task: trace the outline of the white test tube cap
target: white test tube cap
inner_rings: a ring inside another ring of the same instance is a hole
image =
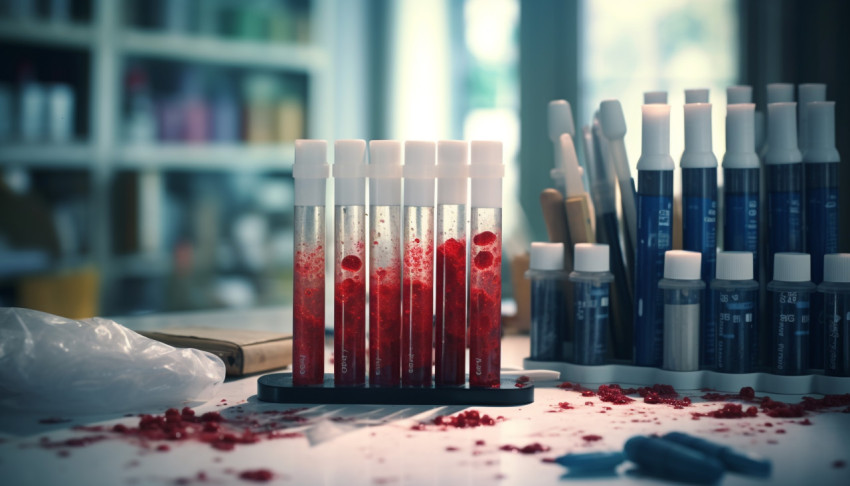
[[[784,164],[802,162],[802,157],[797,144],[796,109],[796,102],[780,102],[768,104],[768,151],[765,158],[767,164]]]
[[[698,252],[679,250],[670,250],[665,252],[664,275],[664,279],[685,280],[699,280],[701,277],[701,263],[702,255]]]
[[[601,101],[599,112],[599,119],[603,133],[609,140],[621,139],[625,136],[627,128],[622,107],[619,100],[613,99]]]
[[[471,192],[470,196],[471,206],[475,208],[502,208],[502,179],[504,175],[504,168],[502,150],[502,143],[498,141],[470,141],[470,184]]]
[[[580,272],[609,272],[609,256],[610,252],[609,245],[605,244],[579,243],[574,245],[574,270]]]
[[[741,104],[746,103],[752,103],[752,87],[748,85],[736,85],[727,87],[726,91],[727,95],[727,105]]]
[[[405,149],[403,170],[404,184],[404,196],[405,204],[415,206],[434,206],[436,144],[431,141],[406,141],[404,145]]]
[[[563,270],[564,252],[564,244],[562,243],[532,242],[530,254],[529,269],[534,270],[552,271],[553,270],[558,271]]]
[[[469,145],[467,141],[444,140],[437,143],[437,162],[436,166],[437,188],[437,204],[467,204],[467,191],[469,172]]]
[[[709,88],[697,88],[695,89],[685,89],[685,104],[700,103],[709,103]]]
[[[668,95],[666,91],[649,91],[644,93],[644,104],[667,104],[667,97]]]
[[[819,101],[826,101],[826,85],[821,83],[806,83],[798,85],[798,143],[800,150],[804,153],[810,147],[809,142],[809,138],[810,132],[808,122],[808,103]]]
[[[370,204],[375,206],[396,205],[401,204],[402,151],[402,142],[391,140],[374,140],[369,142],[369,162],[368,169],[370,193]]]
[[[809,254],[805,253],[783,252],[779,252],[774,255],[774,280],[784,282],[807,282],[811,280],[811,258]]]
[[[685,146],[681,161],[681,168],[709,168],[717,166],[717,162],[712,150],[711,111],[711,103],[689,103],[684,106]]]
[[[665,104],[644,104],[642,108],[642,139],[641,154],[637,166],[637,170],[671,170],[675,168],[670,153],[670,106]]]
[[[323,140],[295,140],[295,156],[292,171],[293,178],[297,181],[294,188],[294,206],[324,206],[326,195],[326,183],[330,170],[327,160],[327,142]]]
[[[807,107],[808,117],[809,146],[804,155],[806,162],[840,162],[840,156],[835,145],[835,102],[829,101],[817,101],[808,103]]]
[[[850,253],[839,253],[835,254],[828,254],[824,256],[824,282],[843,283],[850,283]]]
[[[723,168],[759,168],[759,160],[755,150],[755,139],[754,135],[755,125],[755,104],[749,103],[741,103],[727,106],[726,124],[726,150],[723,160]]]
[[[795,102],[794,93],[794,85],[790,83],[771,83],[766,85],[767,97],[766,95],[767,104],[786,102]]]
[[[334,185],[334,201],[336,205],[362,205],[366,204],[365,178],[367,169],[366,162],[366,144],[364,140],[337,140],[334,145],[333,177],[337,181]]]
[[[549,138],[554,143],[558,142],[560,135],[567,133],[574,137],[575,135],[575,126],[570,104],[565,100],[554,100],[549,102],[548,107],[548,120]]]
[[[752,252],[738,251],[722,251],[717,253],[716,268],[716,278],[719,280],[730,280],[741,281],[753,279],[753,257]]]

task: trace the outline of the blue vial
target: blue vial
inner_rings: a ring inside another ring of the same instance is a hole
[[[701,253],[681,250],[670,250],[665,253],[664,277],[658,284],[659,289],[663,291],[664,307],[664,334],[663,369],[675,371],[695,371],[699,369],[700,339],[701,298],[706,284],[700,279],[701,267]]]
[[[664,253],[672,248],[672,213],[674,164],[669,152],[669,105],[647,104],[642,107],[642,153],[637,165],[638,173],[637,212],[637,239],[634,296],[634,314],[635,365],[660,367],[663,361],[664,305],[658,283],[662,278],[664,266]]]
[[[797,146],[796,111],[796,103],[790,102],[768,104],[768,150],[765,156],[768,214],[768,230],[767,281],[773,280],[774,254],[782,252],[800,252],[804,250],[802,197],[803,191],[803,171],[802,156]]]
[[[658,437],[648,436],[636,436],[627,440],[624,446],[624,451],[629,460],[638,465],[640,470],[651,475],[674,481],[685,482],[695,484],[717,484],[724,474],[725,470],[723,465],[719,460],[704,453],[694,448]]]
[[[574,312],[573,363],[585,365],[606,365],[608,353],[607,349],[609,322],[610,284],[614,277],[609,271],[609,245],[582,243],[575,245],[574,262],[574,271],[568,276],[574,287]]]
[[[804,155],[804,165],[806,177],[806,247],[812,258],[812,281],[816,284],[823,282],[824,270],[824,255],[838,252],[838,167],[841,159],[835,147],[835,102],[812,102],[800,110],[801,115],[806,112],[808,120],[808,147]],[[823,331],[826,325],[824,320],[822,295],[816,293],[813,297],[810,357],[812,368],[820,369],[824,367],[823,345],[824,341]],[[802,95],[805,85],[800,85]]]
[[[817,288],[810,280],[810,255],[803,253],[786,253],[776,253],[774,261],[774,280],[768,284],[769,300],[771,307],[771,320],[772,344],[769,355],[769,361],[772,373],[783,375],[801,375],[809,372],[809,346],[811,294]]]
[[[563,268],[564,254],[564,243],[552,243],[532,242],[529,269],[525,276],[531,281],[531,359],[542,361],[563,361],[566,336],[567,308],[565,299],[567,275]]]
[[[850,377],[850,253],[826,255],[824,259],[824,282],[819,285],[818,289],[824,303],[825,329],[824,333],[825,375]]]
[[[689,103],[684,106],[685,126],[685,149],[681,159],[682,187],[682,216],[683,250],[701,252],[702,260],[700,278],[708,285],[715,277],[715,269],[717,248],[716,233],[717,209],[717,160],[712,152],[711,131],[711,103]],[[714,303],[704,295],[702,300],[700,324],[700,367],[704,369],[713,367],[715,362],[715,334]]]
[[[755,371],[758,357],[758,331],[757,320],[759,284],[753,278],[753,261],[751,252],[726,251],[717,254],[717,278],[711,282],[711,288],[716,307],[717,331],[716,341],[717,345],[717,353],[716,370],[725,373],[750,373]]]

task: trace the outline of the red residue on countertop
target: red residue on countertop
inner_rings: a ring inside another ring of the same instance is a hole
[[[719,409],[704,413],[698,412],[692,412],[691,414],[694,419],[698,419],[700,417],[708,417],[722,419],[734,419],[756,417],[758,413],[758,409],[754,406],[751,406],[744,410],[741,404],[736,404],[728,403]]]
[[[477,410],[472,409],[461,412],[453,416],[437,416],[430,423],[444,430],[450,428],[473,428],[481,426],[494,426],[496,422],[506,420],[502,415],[494,418],[486,414],[482,414]],[[412,430],[422,431],[427,429],[428,423],[420,423],[411,427]]]
[[[533,454],[541,452],[546,452],[550,450],[550,447],[543,445],[539,443],[535,442],[522,447],[518,447],[513,445],[503,445],[498,449],[509,452],[514,451],[524,454]]]
[[[268,482],[274,478],[274,473],[267,469],[257,469],[255,470],[247,470],[243,471],[239,474],[239,478],[250,481],[257,482]]]
[[[597,441],[602,440],[602,436],[594,434],[588,434],[590,435],[586,435],[582,436],[582,439],[587,442],[593,442]]]

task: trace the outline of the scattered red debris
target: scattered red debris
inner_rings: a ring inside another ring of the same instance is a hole
[[[627,404],[635,401],[632,398],[625,396],[624,390],[617,384],[612,384],[608,385],[600,385],[598,389],[598,393],[600,400],[619,405]]]
[[[535,442],[536,443],[529,444],[521,448],[513,445],[504,445],[500,447],[500,450],[507,451],[515,451],[524,454],[533,454],[541,452],[546,452],[550,450],[550,447],[543,445],[539,443]]]
[[[705,413],[697,412],[692,412],[691,414],[695,420],[701,417],[709,417],[721,419],[735,419],[752,417],[756,417],[758,413],[758,409],[754,406],[751,406],[744,410],[741,404],[734,404],[728,403],[719,409]]]
[[[257,469],[255,470],[246,470],[240,473],[239,476],[241,479],[250,481],[259,482],[268,482],[274,478],[274,473],[267,469]]]
[[[562,409],[565,410],[574,409],[574,407],[570,404],[567,402],[559,402],[558,406]]]
[[[807,426],[812,425],[812,422],[807,418],[797,423],[801,424],[799,425],[803,425]]]
[[[592,442],[602,440],[602,436],[593,434],[592,434],[582,436],[583,441]]]
[[[458,451],[459,449],[458,447],[452,446],[447,446],[446,449],[446,451]]]
[[[486,444],[484,440],[478,439],[480,440],[476,440],[475,445],[478,446],[482,446]]]
[[[573,388],[573,384],[570,382],[563,382],[558,385],[557,384],[557,388],[564,389],[569,389]]]
[[[432,424],[444,428],[473,428],[481,426],[491,426],[495,425],[497,421],[503,421],[504,417],[500,416],[495,419],[486,414],[482,414],[476,409],[461,412],[454,416],[437,416],[432,420]],[[427,423],[422,423],[412,426],[411,428],[418,431],[427,430]]]

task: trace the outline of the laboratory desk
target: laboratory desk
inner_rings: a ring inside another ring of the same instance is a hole
[[[138,426],[138,416],[63,417],[4,412],[0,420],[0,485],[32,485],[252,484],[439,485],[468,484],[528,485],[533,484],[661,484],[665,482],[643,476],[627,461],[613,473],[589,478],[573,474],[551,460],[568,453],[622,450],[625,440],[634,435],[684,431],[772,459],[773,472],[767,480],[726,473],[721,484],[776,484],[799,485],[850,484],[850,413],[841,413],[843,407],[823,412],[808,412],[804,418],[772,418],[759,411],[757,416],[737,419],[693,415],[720,409],[726,402],[704,400],[700,390],[677,390],[694,402],[682,409],[666,404],[646,404],[637,395],[631,403],[616,406],[583,389],[596,390],[598,384],[582,383],[579,391],[558,387],[562,380],[535,383],[535,403],[513,407],[411,406],[279,404],[257,401],[257,376],[227,380],[212,400],[194,407],[197,417],[206,412],[218,412],[227,420],[250,425],[263,432],[254,444],[236,444],[231,451],[213,447],[205,441],[151,441],[112,432],[114,425]],[[471,408],[494,419],[494,424],[463,428],[433,425],[436,416],[456,415]],[[518,369],[529,349],[528,337],[510,336],[503,339],[503,366]],[[275,311],[259,317],[259,329],[280,324]],[[149,328],[160,322],[151,318],[133,321],[128,327]],[[773,395],[773,399],[796,402],[802,397]],[[162,415],[164,410],[139,411]],[[233,324],[226,316],[218,321]]]

